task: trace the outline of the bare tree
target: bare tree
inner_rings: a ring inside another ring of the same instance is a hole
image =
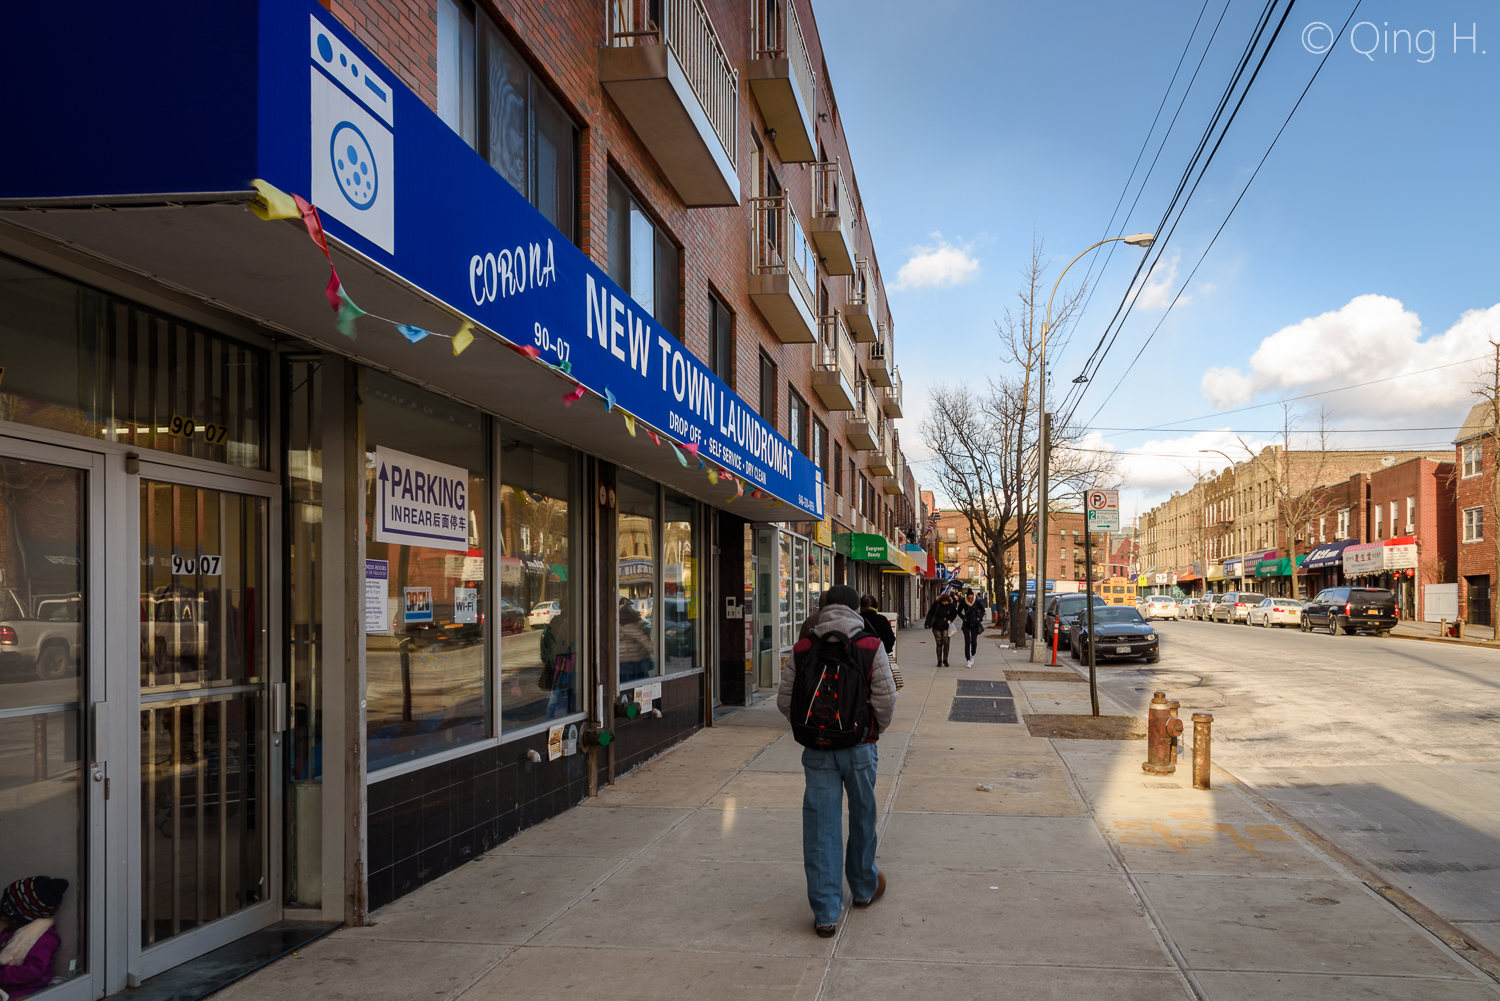
[[[971,536],[984,550],[987,582],[992,595],[1008,593],[1012,549],[1018,580],[1026,575],[1026,534],[1036,528],[1035,500],[1040,420],[1034,404],[1041,373],[1042,324],[1046,306],[1045,264],[1041,244],[1034,241],[1031,256],[1022,271],[1016,303],[996,325],[1005,374],[991,379],[985,391],[976,391],[963,384],[937,387],[920,431],[935,457],[938,483],[953,504],[965,515]],[[1101,469],[1113,463],[1111,454],[1070,448],[1082,437],[1081,428],[1059,424],[1051,429],[1050,495],[1062,501],[1096,483]],[[1079,307],[1083,289],[1065,294],[1060,308],[1054,310],[1052,329],[1064,329]],[[1012,642],[1024,642],[1024,616],[1019,598],[1012,608],[1010,631]],[[1037,579],[1046,577],[1042,566]]]
[[[1293,439],[1297,432],[1299,415],[1284,403],[1282,407],[1283,423],[1279,453],[1272,458],[1271,490],[1276,522],[1273,526],[1272,539],[1280,550],[1279,540],[1284,536],[1289,559],[1289,573],[1292,584],[1290,597],[1298,598],[1297,569],[1298,530],[1331,512],[1329,492],[1323,488],[1329,471],[1328,425],[1329,416],[1325,408],[1319,411],[1316,448],[1293,450]],[[1241,439],[1240,444],[1250,452],[1248,444]]]

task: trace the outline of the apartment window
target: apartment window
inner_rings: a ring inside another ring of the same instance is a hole
[[[608,182],[608,252],[610,277],[671,333],[679,334],[680,250],[663,229],[654,223],[615,172],[610,171]]]
[[[1336,534],[1336,538],[1340,540],[1345,539],[1349,537],[1350,520],[1350,510],[1346,508],[1337,512]]]
[[[1464,509],[1462,513],[1463,517],[1463,542],[1469,542],[1483,541],[1483,506],[1477,506]]]
[[[717,296],[709,294],[709,328],[711,365],[715,374],[729,386],[734,386],[734,334],[733,315]]]
[[[1390,534],[1393,538],[1397,533],[1399,523],[1398,518],[1398,502],[1394,500],[1389,502],[1389,526]]]
[[[1463,470],[1461,475],[1465,478],[1479,475],[1482,471],[1482,444],[1462,446]]]
[[[1320,543],[1326,542],[1326,517],[1319,517],[1318,538]]]
[[[947,530],[947,537],[950,541],[956,539],[956,529],[950,526]]]
[[[843,462],[843,451],[841,443],[835,442],[833,467],[834,481],[834,493],[838,496],[842,497],[844,493]]]
[[[809,455],[819,469],[823,471],[826,479],[829,470],[828,461],[828,434],[826,426],[815,417],[809,419],[810,450]]]
[[[569,239],[576,240],[578,129],[568,114],[489,19],[464,0],[439,0],[437,8],[437,79],[440,116]]]
[[[789,412],[788,437],[794,447],[805,455],[809,455],[808,430],[808,420],[809,416],[807,403],[795,390],[789,387]]]
[[[1373,508],[1373,527],[1372,540],[1383,538],[1382,523],[1382,506],[1377,504]]]
[[[759,410],[761,416],[775,427],[777,414],[776,379],[776,366],[765,353],[760,352],[760,363]]]
[[[1416,522],[1416,497],[1409,495],[1406,499],[1406,532],[1409,534],[1415,532]]]

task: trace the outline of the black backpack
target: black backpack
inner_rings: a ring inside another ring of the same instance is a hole
[[[870,697],[870,674],[873,667],[861,653],[857,643],[866,638],[878,648],[881,641],[865,631],[860,631],[850,638],[837,633],[811,638],[803,651],[794,651],[795,677],[791,700],[791,720],[794,739],[803,746],[819,750],[836,750],[856,746],[870,737],[874,728]]]

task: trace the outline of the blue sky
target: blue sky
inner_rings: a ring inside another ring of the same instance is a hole
[[[1319,77],[1238,209],[1132,372],[1094,420],[1098,428],[1139,428],[1421,370],[1486,353],[1488,336],[1500,337],[1496,182],[1500,8],[1479,1],[1364,2]],[[902,445],[920,459],[918,425],[930,386],[1001,373],[994,323],[1014,297],[1034,229],[1056,270],[1103,234],[1203,2],[1195,0],[1105,3],[930,2],[916,6],[883,0],[815,0],[818,25],[891,300],[907,401]],[[1091,418],[1187,277],[1320,60],[1301,40],[1309,23],[1342,27],[1355,0],[1307,0],[1297,3],[1252,92],[1182,220],[1145,295],[1078,411]],[[1128,514],[1190,484],[1203,447],[1236,451],[1234,431],[1255,444],[1280,425],[1280,410],[1270,407],[1143,433],[1099,432],[1104,446],[1124,450]],[[1477,362],[1303,401],[1308,425],[1324,403],[1336,429],[1428,428],[1459,424],[1481,365]],[[1245,43],[1263,0],[1230,0],[1221,28],[1124,233],[1154,228]],[[1073,376],[1119,301],[1141,252],[1121,245],[1096,287],[1094,299],[1053,371],[1061,387]],[[1209,0],[1201,29],[1125,203],[1130,202],[1225,0]],[[1335,435],[1336,447],[1441,446],[1452,432],[1441,430]],[[1326,46],[1330,33],[1312,29],[1308,41]],[[1083,275],[1087,259],[1069,273],[1068,285]]]

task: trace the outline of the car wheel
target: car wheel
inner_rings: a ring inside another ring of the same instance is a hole
[[[1262,620],[1262,625],[1266,628],[1272,628],[1272,623],[1268,616]]]
[[[1382,630],[1377,632],[1378,637],[1383,639],[1388,638],[1391,634],[1391,630]]]
[[[1311,632],[1311,623],[1309,617],[1304,614],[1304,615],[1300,617],[1300,630],[1305,633]]]
[[[1327,631],[1330,636],[1338,636],[1343,635],[1345,631],[1341,627],[1336,615],[1330,613],[1329,618]]]
[[[66,644],[54,643],[46,646],[39,655],[36,666],[36,674],[40,680],[58,680],[68,675],[70,666]]]

